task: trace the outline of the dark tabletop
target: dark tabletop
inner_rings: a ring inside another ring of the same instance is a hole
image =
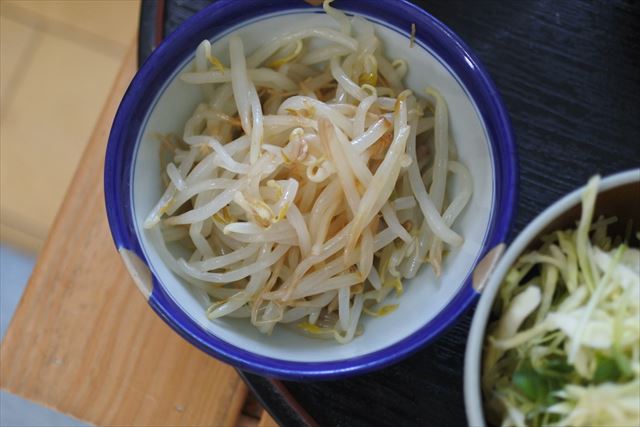
[[[514,128],[520,165],[520,198],[511,238],[546,207],[566,193],[582,185],[595,173],[605,175],[640,166],[640,1],[632,0],[500,0],[414,0],[417,4],[450,27],[475,51],[492,77],[504,100]],[[316,422],[321,425],[365,426],[374,425],[466,426],[462,388],[464,350],[473,310],[469,310],[455,325],[425,349],[396,365],[380,371],[344,380],[320,382],[280,382],[241,372],[243,377],[279,424],[294,425]],[[144,59],[155,45],[188,17],[212,1],[208,0],[143,0],[140,29],[140,60]]]

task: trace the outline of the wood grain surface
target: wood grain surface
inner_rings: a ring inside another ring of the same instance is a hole
[[[494,81],[506,105],[515,132],[520,164],[519,203],[511,234],[511,239],[541,211],[563,195],[585,183],[590,176],[597,173],[605,175],[640,166],[640,49],[640,0],[411,0],[448,26],[462,38],[479,57]],[[470,311],[436,341],[419,352],[398,364],[377,372],[345,380],[320,382],[285,382],[287,393],[271,381],[253,374],[243,373],[244,378],[277,420],[287,426],[301,423],[291,403],[291,396],[321,425],[377,426],[417,425],[466,426],[462,389],[464,351],[473,310]],[[168,35],[188,17],[215,0],[165,0],[163,35]],[[141,46],[144,52],[151,52],[151,46]],[[336,0],[334,6],[340,8],[340,0]]]
[[[163,425],[171,426],[235,425],[247,392],[246,386],[234,370],[194,348],[175,333],[151,310],[131,280],[113,244],[107,223],[104,202],[102,172],[107,137],[116,108],[135,70],[135,49],[131,48],[81,161],[29,283],[0,349],[0,386],[9,391],[98,425]]]
[[[265,411],[264,411],[259,422],[258,427],[277,427],[278,425],[269,414]]]

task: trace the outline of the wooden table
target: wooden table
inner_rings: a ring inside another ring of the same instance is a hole
[[[247,388],[234,369],[197,350],[171,330],[149,307],[133,283],[114,247],[107,223],[103,191],[103,163],[109,129],[118,104],[136,69],[136,49],[132,47],[125,60],[83,156],[31,278],[0,349],[0,386],[8,391],[38,402],[88,422],[100,425],[232,426],[249,424],[240,414],[247,395]],[[263,415],[260,426],[276,425],[267,415]]]

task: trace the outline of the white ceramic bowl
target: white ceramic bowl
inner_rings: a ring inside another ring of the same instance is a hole
[[[282,32],[318,25],[338,26],[325,14],[301,1],[264,2],[260,0],[222,1],[213,4],[186,22],[154,52],[135,77],[119,109],[110,136],[105,168],[105,191],[108,216],[115,243],[138,286],[151,305],[168,324],[199,348],[238,367],[266,375],[290,378],[322,378],[337,377],[382,367],[410,354],[432,339],[459,316],[477,295],[470,286],[470,275],[476,263],[488,249],[505,239],[512,217],[517,181],[515,150],[509,122],[496,90],[477,59],[457,36],[430,15],[405,1],[339,0],[334,5],[349,13],[364,16],[375,24],[377,34],[392,57],[405,59],[408,64],[407,86],[419,92],[428,85],[436,87],[447,100],[450,112],[450,128],[461,159],[469,168],[474,180],[474,195],[455,228],[466,238],[464,245],[447,256],[442,277],[436,278],[427,267],[406,284],[399,309],[384,318],[364,318],[364,334],[346,345],[304,337],[285,328],[277,328],[272,336],[261,335],[247,320],[223,319],[210,322],[201,303],[163,263],[141,224],[162,193],[158,157],[158,144],[152,137],[153,132],[182,134],[182,127],[201,98],[199,88],[184,83],[176,77],[191,66],[196,47],[203,38],[211,39],[213,53],[225,62],[228,56],[227,42],[231,34],[241,35],[248,52]],[[417,26],[415,46],[410,48],[409,39],[412,22]]]
[[[474,427],[485,426],[481,385],[482,348],[485,336],[485,331],[493,303],[505,276],[518,257],[527,249],[537,245],[537,238],[556,230],[574,227],[580,215],[581,197],[584,187],[576,190],[554,203],[534,219],[517,237],[496,264],[485,285],[480,284],[481,297],[474,315],[465,354],[464,391],[465,406],[469,425]],[[634,224],[640,223],[640,168],[609,176],[601,181],[597,198],[594,218],[602,214],[606,216],[616,215],[619,219],[618,224],[625,225],[627,219],[634,217]]]

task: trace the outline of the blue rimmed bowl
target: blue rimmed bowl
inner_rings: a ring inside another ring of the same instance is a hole
[[[177,332],[200,349],[237,367],[267,376],[295,379],[337,378],[377,369],[398,361],[424,346],[455,321],[478,296],[471,284],[471,274],[478,260],[507,237],[516,202],[517,164],[513,137],[508,118],[498,93],[478,59],[452,31],[427,13],[406,1],[338,0],[334,5],[347,13],[364,17],[374,24],[388,56],[407,60],[409,71],[405,79],[405,85],[420,94],[425,86],[434,86],[444,95],[450,110],[450,131],[456,143],[459,157],[469,168],[474,180],[474,194],[455,227],[465,238],[465,243],[446,256],[442,277],[436,278],[429,268],[423,268],[417,276],[405,284],[405,294],[398,299],[401,307],[385,317],[363,319],[364,334],[346,345],[305,337],[286,328],[279,328],[270,336],[262,335],[245,319],[208,320],[202,303],[162,261],[150,237],[142,227],[142,222],[162,193],[157,141],[151,136],[156,133],[182,133],[184,123],[202,98],[199,90],[180,81],[178,75],[191,67],[196,46],[205,38],[212,41],[214,55],[227,60],[226,42],[231,34],[241,35],[248,52],[280,33],[314,25],[337,26],[321,9],[301,1],[221,0],[206,8],[187,21],[158,47],[136,74],[118,110],[108,142],[105,167],[105,193],[108,218],[115,244],[134,280],[152,308]],[[415,44],[411,48],[409,42],[412,23],[416,25]]]

